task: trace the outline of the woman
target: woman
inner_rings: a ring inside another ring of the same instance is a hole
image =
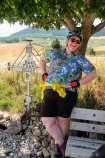
[[[64,157],[65,155],[65,142],[64,138],[66,133],[67,127],[68,118],[70,117],[71,112],[73,108],[76,104],[78,96],[78,86],[86,84],[91,81],[96,77],[97,77],[97,72],[95,68],[91,63],[89,60],[88,60],[83,56],[76,52],[82,39],[82,37],[81,33],[77,30],[73,30],[68,33],[68,34],[66,42],[67,42],[67,47],[64,49],[53,49],[41,56],[39,64],[40,64],[40,68],[42,73],[42,77],[45,82],[44,86],[42,85],[45,88],[43,101],[42,102],[41,115],[42,113],[42,121],[50,135],[55,139],[55,152],[54,157]],[[49,70],[49,74],[46,73],[46,63],[48,62],[50,63]],[[82,71],[86,74],[86,76],[79,80],[78,79]]]

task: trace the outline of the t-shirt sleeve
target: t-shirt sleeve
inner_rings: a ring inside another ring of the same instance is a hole
[[[46,62],[51,62],[51,58],[53,53],[53,50],[51,50],[46,53],[44,53],[44,58]]]
[[[92,63],[85,57],[81,55],[79,58],[79,63],[81,66],[82,71],[86,74],[87,74],[91,72],[96,69]]]

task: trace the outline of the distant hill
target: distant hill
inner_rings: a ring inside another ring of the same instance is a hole
[[[28,27],[30,28],[27,28],[18,32],[11,35],[12,36],[20,36],[20,35],[24,36],[24,35],[36,37],[45,37],[43,38],[48,37],[52,36],[50,37],[55,36],[67,36],[68,30],[67,28],[62,28],[59,30],[56,29],[56,28],[52,30],[53,29],[50,29],[47,31],[43,29],[38,29],[40,30],[34,29],[33,31],[32,27]]]
[[[100,31],[96,33],[91,37],[94,37],[105,36],[105,28]]]
[[[59,30],[58,31],[55,27],[52,31],[52,29],[50,29],[47,31],[43,29],[38,29],[40,30],[34,29],[33,31],[32,27],[28,27],[28,28],[22,30],[11,35],[7,37],[0,37],[0,43],[21,43],[25,41],[27,40],[25,39],[31,39],[33,40],[33,44],[43,46],[41,47],[47,46],[51,46],[51,42],[57,37],[60,41],[63,44],[61,45],[65,45],[65,40],[68,33],[68,29],[66,28],[62,28]],[[105,28],[103,29],[97,33],[92,36],[94,37],[105,36]]]
[[[40,30],[34,29],[33,31],[32,27],[31,27],[24,29],[18,32],[11,35],[10,37],[13,36],[21,36],[21,35],[23,36],[27,36],[31,37],[29,36],[36,37],[45,37],[43,38],[47,37],[60,36],[65,36],[66,38],[68,31],[68,29],[66,28],[62,28],[59,30],[56,29],[56,28],[52,30],[53,29],[50,29],[47,31],[43,29],[38,29]],[[93,37],[105,36],[105,28],[100,31],[94,34]]]

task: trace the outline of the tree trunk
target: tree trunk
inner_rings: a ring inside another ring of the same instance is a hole
[[[80,54],[85,56],[88,42],[89,40],[88,36],[87,38],[83,38],[83,40],[82,40],[80,45],[78,49],[78,51]]]

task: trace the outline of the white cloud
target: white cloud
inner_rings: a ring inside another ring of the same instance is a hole
[[[14,24],[10,24],[6,21],[5,20],[3,24],[0,24],[0,35],[1,37],[6,36],[8,36],[14,33],[24,29],[29,27],[27,26],[18,24],[20,23],[18,22],[17,22],[13,25]]]

